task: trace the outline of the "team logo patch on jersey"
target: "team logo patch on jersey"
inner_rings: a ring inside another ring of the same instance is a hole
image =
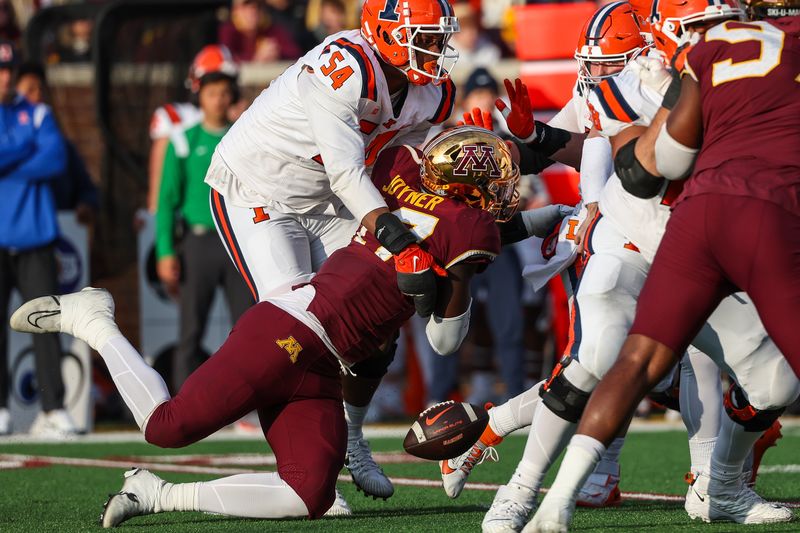
[[[289,338],[283,339],[277,339],[276,344],[281,348],[287,351],[290,360],[293,364],[296,363],[300,353],[303,349],[299,342],[292,336],[287,337]]]
[[[489,172],[490,177],[495,178],[501,177],[501,172],[494,156],[494,149],[492,146],[480,145],[464,145],[462,148],[462,156],[457,160],[453,170],[454,176],[467,176],[470,171]]]

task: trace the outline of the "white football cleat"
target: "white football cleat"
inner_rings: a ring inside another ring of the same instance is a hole
[[[52,439],[65,439],[79,434],[71,417],[67,411],[63,409],[58,409],[47,412],[40,412],[29,429],[29,433],[34,436]]]
[[[348,443],[345,465],[350,473],[357,489],[363,492],[365,496],[371,496],[375,499],[380,498],[386,500],[394,494],[394,488],[392,483],[373,459],[368,441],[362,438],[354,443]]]
[[[114,302],[108,290],[88,287],[79,292],[58,296],[53,295],[36,298],[25,303],[16,310],[10,320],[11,327],[17,331],[31,333],[66,333],[84,341],[98,351],[109,338],[120,334],[114,319]]]
[[[335,493],[336,495],[335,500],[331,507],[323,516],[330,517],[352,516],[352,511],[347,502],[344,498],[340,491],[336,488]]]
[[[439,462],[441,476],[444,490],[448,496],[453,499],[457,498],[462,491],[473,468],[488,458],[496,462],[498,461],[498,454],[495,448],[491,446],[487,446],[479,440],[468,450],[463,454],[455,458],[444,460]]]
[[[597,508],[621,505],[621,494],[619,489],[620,473],[620,468],[619,463],[608,461],[600,461],[579,492],[576,503],[576,506]]]
[[[732,480],[719,480],[711,477],[706,473],[702,473],[694,479],[688,490],[685,503],[685,509],[691,519],[699,519],[705,522],[722,521],[731,521],[741,524],[762,524],[793,521],[794,515],[790,509],[775,503],[767,502],[762,498],[745,483],[745,478],[749,478],[749,472],[739,478]]]
[[[546,495],[533,518],[525,527],[522,531],[524,533],[566,533],[571,522],[575,507],[575,503],[570,499],[556,496],[551,492]]]
[[[535,508],[537,495],[533,490],[514,483],[510,483],[499,488],[491,505],[482,522],[482,533],[518,533],[525,525],[531,512]]]
[[[100,517],[100,524],[105,528],[115,527],[132,517],[152,514],[160,512],[160,497],[161,491],[166,482],[162,479],[147,470],[135,468],[124,473],[125,480],[121,490],[115,494],[111,494],[105,505]]]

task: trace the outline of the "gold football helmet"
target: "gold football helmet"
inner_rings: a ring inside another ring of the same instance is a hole
[[[513,161],[507,145],[499,136],[486,129],[472,126],[463,126],[446,130],[429,141],[423,148],[423,159],[421,165],[421,184],[426,191],[436,195],[454,198],[467,204],[471,207],[483,209],[493,215],[498,222],[506,222],[516,213],[519,202],[518,184],[520,177],[519,168]]]

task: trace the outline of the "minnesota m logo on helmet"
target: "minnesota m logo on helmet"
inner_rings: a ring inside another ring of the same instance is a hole
[[[491,178],[499,178],[502,174],[494,156],[494,147],[485,145],[464,145],[462,148],[463,155],[458,159],[453,169],[453,175],[458,176],[467,176],[470,171],[484,172],[488,171]]]

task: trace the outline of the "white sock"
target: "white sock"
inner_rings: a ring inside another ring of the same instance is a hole
[[[531,427],[521,461],[510,481],[538,492],[545,475],[553,462],[564,448],[578,426],[561,418],[555,414],[540,401],[536,407]]]
[[[489,425],[496,435],[503,437],[514,431],[528,426],[532,423],[535,410],[540,400],[539,390],[544,381],[541,381],[524,392],[495,407],[489,411],[490,416]]]
[[[693,473],[706,472],[710,464],[711,457],[718,438],[704,439],[693,437],[688,440],[691,463],[691,470]]]
[[[159,512],[180,511],[198,511],[197,491],[198,487],[201,483],[171,483],[167,482],[162,487],[159,502],[160,508]]]
[[[753,446],[763,432],[751,432],[745,431],[744,427],[732,420],[727,416],[723,416],[719,435],[711,457],[710,475],[715,478],[723,480],[731,480],[740,476],[745,462]]]
[[[569,444],[557,476],[548,494],[548,498],[560,498],[572,500],[576,497],[580,489],[584,484],[606,450],[605,446],[599,441],[586,435],[573,435]]]
[[[363,438],[363,433],[362,431],[363,423],[369,409],[369,405],[361,407],[352,405],[347,402],[344,402],[345,415],[348,431],[348,445],[355,444],[359,439]]]
[[[116,387],[128,407],[134,416],[135,420],[141,431],[145,431],[147,421],[156,407],[170,399],[170,395],[162,377],[151,367],[146,363],[138,352],[128,341],[125,337],[118,335],[107,340],[98,351],[106,364]]]
[[[608,447],[606,451],[601,459],[602,462],[614,463],[618,463],[620,454],[622,449],[625,442],[625,437],[616,437]]]
[[[249,474],[240,474],[211,481],[185,485],[196,485],[196,510],[240,517],[271,519],[295,517],[305,517],[309,514],[306,505],[296,492],[276,473],[253,473]]]
[[[713,450],[719,434],[722,415],[722,388],[719,367],[705,354],[691,345],[682,360],[679,399],[682,419],[687,429],[691,464],[691,471],[696,473],[707,470]]]

